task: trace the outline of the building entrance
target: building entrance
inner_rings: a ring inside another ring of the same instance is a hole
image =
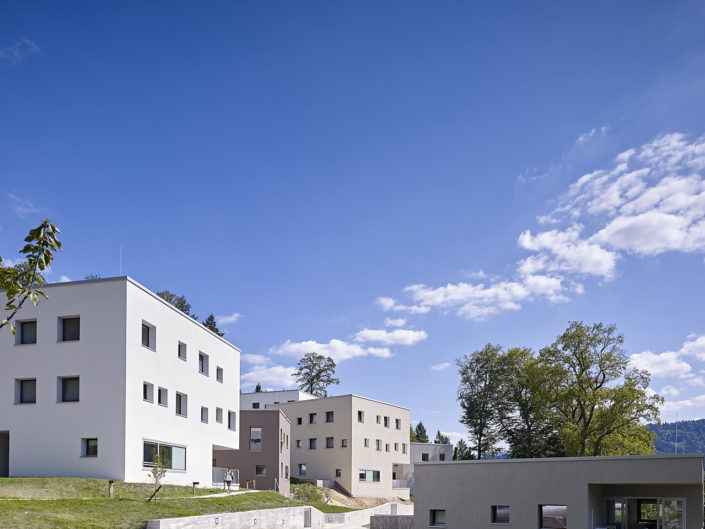
[[[9,477],[9,431],[0,431],[0,477]]]
[[[685,529],[685,498],[620,498],[607,500],[607,522],[606,527],[616,529]]]

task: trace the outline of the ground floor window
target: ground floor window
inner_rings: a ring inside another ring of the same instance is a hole
[[[159,454],[162,463],[167,470],[186,470],[186,449],[185,447],[150,441],[144,441],[143,448],[143,466],[150,467],[154,465],[155,454]]]
[[[266,465],[256,465],[256,476],[259,477],[266,477],[267,473]]]
[[[380,482],[380,470],[373,470],[359,469],[359,482]]]
[[[431,509],[430,512],[430,525],[436,527],[446,527],[446,511],[439,509]]]
[[[301,475],[306,475],[306,464],[299,464],[298,467],[298,474]]]
[[[510,524],[510,507],[506,505],[493,505],[491,508],[491,523],[502,524]]]
[[[98,438],[82,438],[82,448],[81,452],[83,457],[98,457]]]
[[[539,524],[540,529],[567,529],[567,506],[563,505],[541,505],[539,508]]]

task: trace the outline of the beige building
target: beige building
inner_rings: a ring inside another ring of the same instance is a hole
[[[446,463],[416,463],[415,468],[415,503],[414,528],[440,527],[449,529],[494,528],[499,524],[520,528],[556,529],[701,529],[703,525],[703,455],[693,456],[637,456],[462,461]]]
[[[408,484],[395,475],[395,465],[405,465],[410,463],[409,409],[354,395],[345,395],[270,405],[283,411],[291,421],[291,476],[303,480],[323,481],[325,486],[337,486],[352,495],[364,497],[409,498]]]

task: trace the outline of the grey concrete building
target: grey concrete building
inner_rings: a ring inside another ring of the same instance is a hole
[[[394,464],[394,471],[395,479],[401,480],[407,484],[410,490],[411,495],[415,495],[414,486],[414,464],[422,462],[452,461],[454,449],[453,444],[420,443],[412,442],[410,445],[410,464]]]
[[[214,467],[228,467],[239,470],[240,488],[248,487],[260,490],[275,490],[286,496],[290,491],[290,421],[284,413],[277,409],[266,410],[241,410],[240,415],[240,450],[213,450]]]
[[[703,455],[680,456],[640,456],[461,461],[446,463],[420,463],[415,466],[415,504],[414,529],[430,527],[488,529],[503,525],[520,528],[557,529],[701,529],[703,525]]]

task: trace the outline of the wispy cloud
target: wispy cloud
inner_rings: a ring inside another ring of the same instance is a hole
[[[437,371],[441,371],[446,369],[450,367],[452,364],[448,362],[444,362],[431,366],[431,369]]]
[[[14,44],[0,48],[0,61],[8,62],[13,64],[17,64],[23,61],[30,56],[41,53],[39,47],[31,40],[24,38],[19,38]]]
[[[18,216],[22,217],[28,214],[38,214],[42,212],[41,208],[37,207],[31,202],[16,195],[9,192],[8,196],[10,203],[11,208]]]
[[[59,281],[59,282],[63,283],[66,282],[70,282],[71,280],[68,276],[64,275],[61,275]]]
[[[388,347],[367,347],[337,339],[333,339],[326,343],[320,343],[313,340],[309,340],[300,342],[293,342],[289,340],[282,344],[270,349],[270,354],[274,354],[297,357],[298,358],[302,357],[306,354],[313,352],[331,357],[336,363],[357,357],[374,356],[382,358],[387,358],[393,356]]]
[[[218,325],[225,326],[231,325],[235,323],[241,319],[242,315],[236,312],[229,315],[222,315],[216,316],[216,320]]]
[[[395,318],[397,319],[387,317],[385,320],[385,326],[390,327],[401,327],[407,324],[407,318]]]
[[[581,147],[603,135],[610,129],[610,125],[606,125],[598,128],[592,128],[591,130],[584,133],[579,136],[576,141],[576,144]]]
[[[354,334],[354,340],[361,343],[368,342],[373,342],[380,343],[384,345],[413,345],[428,338],[427,332],[421,330],[397,329],[390,331],[383,329],[364,329]]]
[[[376,303],[386,311],[398,311],[407,312],[411,314],[422,314],[430,312],[430,307],[426,307],[417,305],[405,305],[397,303],[392,297],[380,297],[376,299]]]

